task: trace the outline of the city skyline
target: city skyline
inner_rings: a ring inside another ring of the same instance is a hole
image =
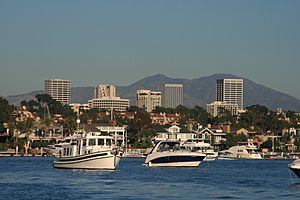
[[[300,28],[298,24],[300,2],[291,0],[241,1],[234,0],[224,1],[106,1],[42,1],[16,1],[2,0],[0,4],[0,13],[2,30],[0,34],[0,96],[16,95],[43,89],[41,85],[45,79],[63,79],[72,80],[72,87],[87,86],[94,86],[100,83],[104,83],[121,86],[128,85],[144,77],[156,74],[164,74],[170,77],[177,78],[193,79],[218,73],[232,74],[252,80],[258,83],[293,96],[300,99],[300,92],[295,86],[299,85],[300,61],[299,53],[300,49]]]

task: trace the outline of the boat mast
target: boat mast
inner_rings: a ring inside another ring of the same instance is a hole
[[[77,130],[79,133],[80,125],[80,120],[79,115],[79,111],[78,109],[77,116],[77,121],[76,119],[77,126]]]

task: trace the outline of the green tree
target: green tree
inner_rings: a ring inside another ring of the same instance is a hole
[[[230,110],[223,108],[225,107],[220,107],[218,113],[219,111],[218,116],[214,117],[214,120],[219,124],[229,123],[230,124],[234,126],[236,124],[237,118],[236,116],[233,116]]]
[[[294,144],[297,148],[298,153],[300,150],[300,138],[296,138],[295,142],[294,140]]]
[[[230,148],[230,147],[238,145],[238,143],[243,142],[247,142],[248,136],[244,134],[226,134],[226,140],[225,144],[226,148]]]
[[[192,110],[192,112],[196,113],[193,115],[195,116],[194,119],[199,123],[205,126],[208,124],[210,117],[206,110],[203,108],[199,106],[195,106]]]
[[[16,122],[16,128],[22,133],[31,133],[32,127],[33,129],[34,121],[34,120],[30,118],[25,119],[27,120]]]
[[[8,123],[14,121],[13,117],[12,115],[15,109],[15,107],[14,106],[9,104],[7,100],[2,97],[0,97],[0,132],[3,131],[4,127],[4,123]]]
[[[129,131],[128,129],[129,134],[128,136],[129,140],[129,144],[131,144],[134,146],[132,147],[141,148],[148,147],[151,145],[150,136],[153,135],[154,135],[154,133],[152,129],[151,120],[149,115],[150,114],[145,111],[141,109],[139,109],[139,110],[135,112],[135,114],[134,118],[132,122],[129,126]]]
[[[298,123],[299,121],[299,115],[298,117],[294,111],[287,111],[286,113],[286,117],[289,118],[290,126],[291,127],[299,127]]]
[[[186,124],[186,122],[192,119],[191,113],[189,108],[188,108],[184,106],[180,105],[176,107],[175,111],[180,114],[180,124]]]
[[[60,123],[64,128],[64,134],[71,133],[75,131],[77,127],[76,118],[72,117],[68,117],[66,118],[62,121]]]
[[[259,105],[253,105],[246,108],[246,113],[244,113],[240,114],[238,122],[239,123],[235,126],[238,128],[244,127],[245,128],[249,128],[253,125],[258,131],[263,132],[271,131],[272,132],[278,133],[281,131],[283,124],[279,122],[278,117],[276,113],[269,110],[268,109],[267,107]]]
[[[40,104],[36,101],[34,100],[30,100],[27,102],[28,101],[23,101],[19,104],[22,106],[26,106],[26,109],[31,112],[33,113],[37,113],[38,112],[40,108]]]
[[[83,112],[83,113],[80,117],[81,122],[83,123],[87,123],[89,121],[87,120],[92,120],[93,123],[94,121],[94,123],[98,121],[98,116],[99,110],[100,109],[94,108],[87,110]]]
[[[267,141],[263,142],[260,146],[261,150],[262,148],[266,148],[270,151],[272,151],[273,147],[273,143],[272,139],[268,139]],[[279,149],[280,145],[279,141],[275,139],[274,140],[274,151],[277,151]]]
[[[270,150],[272,149],[272,141],[270,140],[268,140],[264,142],[260,145],[260,148],[266,148]]]
[[[176,112],[176,110],[172,108],[166,108],[157,106],[152,112],[155,113],[160,113],[175,114]]]

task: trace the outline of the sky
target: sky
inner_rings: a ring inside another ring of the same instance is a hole
[[[94,86],[98,84],[112,84],[118,86],[127,86],[149,75],[162,74],[174,78],[180,78],[193,79],[218,73],[225,73],[237,75],[290,95],[300,99],[300,1],[296,0],[121,0],[43,0],[0,0],[0,95],[4,96],[21,94],[43,89],[44,80],[51,79],[63,79],[72,80],[72,87]]]

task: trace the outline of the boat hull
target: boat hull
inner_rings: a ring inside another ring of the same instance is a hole
[[[205,161],[215,161],[217,159],[218,153],[217,152],[213,154],[209,154],[205,153],[206,155],[206,157],[202,160]]]
[[[149,161],[148,164],[149,167],[198,167],[203,159],[206,157],[202,155],[196,156],[192,156],[178,155],[176,156],[164,156],[155,158]]]
[[[300,159],[296,160],[292,163],[288,165],[289,169],[292,170],[300,179],[300,160],[298,160]]]
[[[300,178],[300,169],[296,169],[290,168],[296,175]]]
[[[63,157],[59,158],[59,157],[55,158],[54,161],[53,166],[56,168],[77,169],[83,169],[98,170],[102,169],[107,170],[115,170],[117,167],[121,159],[121,155],[117,154],[117,155],[112,154],[108,152],[102,152],[98,153],[88,154],[87,155],[72,157]]]
[[[263,159],[260,154],[244,154],[246,155],[238,154],[235,155],[231,154],[224,155],[220,154],[222,155],[218,154],[220,155],[217,157],[219,160],[259,160]]]
[[[47,155],[54,156],[58,155],[59,151],[59,149],[57,148],[44,148],[45,152],[46,150]]]

